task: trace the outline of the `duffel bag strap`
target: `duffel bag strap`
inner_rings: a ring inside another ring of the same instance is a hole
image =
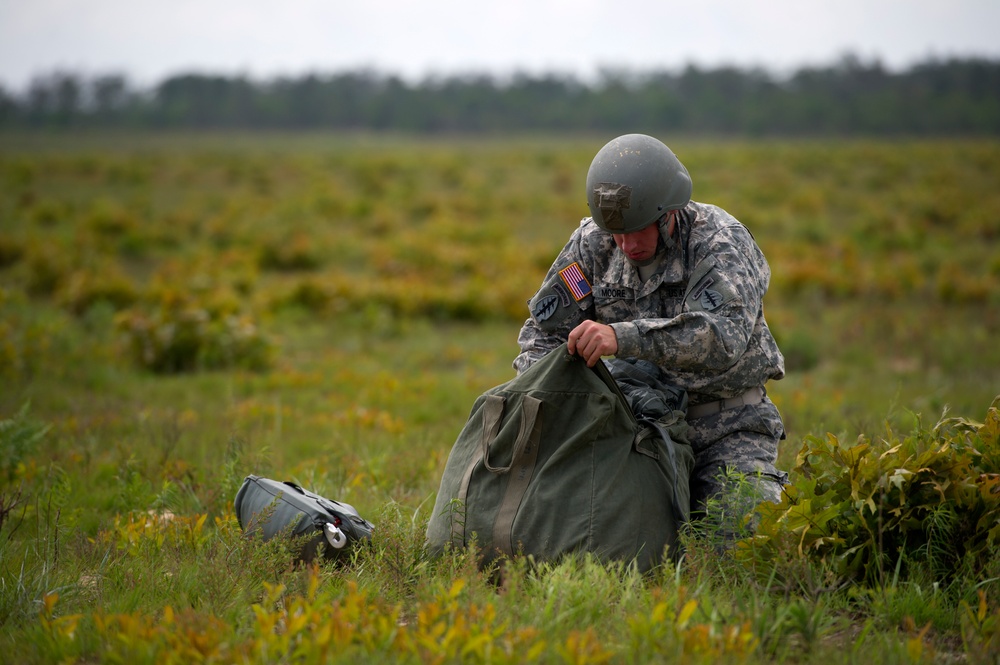
[[[504,474],[516,469],[509,481],[495,519],[493,543],[511,555],[511,531],[515,515],[532,476],[537,458],[541,428],[538,416],[542,401],[527,394],[522,399],[521,418],[510,465],[503,467],[493,467],[489,462],[489,448],[500,431],[506,399],[498,395],[489,395],[483,407],[483,439],[477,455],[472,456],[465,471],[459,489],[457,499],[464,511],[466,505],[469,487],[474,469],[481,461],[491,473]],[[452,518],[452,543],[465,545],[465,518],[463,514]]]
[[[494,522],[493,545],[509,556],[513,556],[512,527],[522,499],[529,485],[537,459],[540,439],[541,425],[538,415],[542,402],[536,398],[525,394],[522,401],[522,416],[518,435],[510,468],[513,468]]]
[[[499,432],[504,411],[505,399],[499,395],[488,395],[482,410],[483,416],[483,431],[482,442],[470,459],[464,473],[456,499],[463,513],[462,515],[452,515],[452,543],[465,546],[465,518],[464,514],[470,481],[473,471],[488,451],[489,444],[495,439]]]

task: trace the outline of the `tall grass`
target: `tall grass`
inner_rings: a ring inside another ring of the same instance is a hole
[[[379,138],[183,137],[184,140],[0,137],[0,651],[13,662],[301,661],[551,662],[918,662],[954,659],[990,663],[1000,638],[996,563],[962,567],[944,578],[933,561],[954,561],[947,539],[931,540],[869,577],[848,575],[821,551],[799,552],[776,514],[764,533],[776,539],[751,560],[721,554],[707,525],[687,535],[685,559],[648,576],[580,557],[557,563],[515,561],[505,569],[501,588],[467,551],[429,560],[422,549],[423,530],[448,452],[477,394],[511,377],[518,329],[543,272],[585,210],[581,184],[597,141],[391,141]],[[765,313],[788,359],[789,376],[768,386],[789,430],[779,458],[803,495],[809,485],[797,457],[808,442],[834,441],[837,448],[905,441],[940,442],[934,424],[945,414],[983,421],[1000,386],[1000,266],[996,254],[1000,144],[941,141],[914,143],[682,143],[673,146],[695,176],[695,198],[726,207],[751,228],[770,260],[774,276]],[[340,566],[296,567],[288,544],[245,538],[231,513],[235,490],[248,472],[291,480],[356,507],[378,527],[373,543]],[[955,528],[945,504],[925,517],[932,537]]]

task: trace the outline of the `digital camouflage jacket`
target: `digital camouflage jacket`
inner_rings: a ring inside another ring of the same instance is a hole
[[[575,231],[551,267],[539,291],[529,302],[530,316],[523,325],[518,340],[521,352],[514,361],[515,370],[521,371],[566,340],[569,332],[586,318],[611,325],[617,334],[618,357],[643,359],[655,363],[664,373],[666,381],[687,390],[692,405],[740,395],[753,387],[784,376],[784,360],[765,321],[762,302],[770,280],[770,269],[764,256],[748,229],[720,207],[691,201],[679,214],[674,237],[667,237],[665,227],[660,227],[665,249],[654,274],[643,284],[637,268],[628,262],[611,235],[586,217]]]

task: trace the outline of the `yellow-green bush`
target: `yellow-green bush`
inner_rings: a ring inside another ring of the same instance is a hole
[[[6,235],[0,235],[0,270],[10,267],[22,259],[25,253],[24,248],[22,243],[14,238]]]
[[[765,570],[797,557],[824,563],[840,577],[881,584],[918,566],[943,583],[958,575],[974,577],[983,573],[994,560],[1000,541],[1000,396],[996,397],[982,424],[959,418],[944,418],[929,430],[920,428],[904,438],[891,431],[877,441],[860,440],[852,445],[843,445],[834,435],[805,437],[792,478],[794,483],[786,487],[780,504],[765,503],[759,510],[761,519],[755,536],[741,543],[741,556]]]
[[[195,301],[170,303],[148,312],[135,308],[120,313],[116,319],[118,328],[124,335],[132,357],[138,364],[158,373],[173,373],[202,369],[241,368],[255,370],[265,369],[271,365],[274,349],[273,343],[259,328],[251,315],[210,309]]]
[[[139,296],[134,281],[114,265],[106,265],[103,269],[78,270],[68,275],[57,295],[57,301],[74,314],[82,314],[93,305],[100,302],[108,303],[116,309],[121,309],[135,302]]]

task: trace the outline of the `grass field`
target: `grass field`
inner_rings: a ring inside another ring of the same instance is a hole
[[[591,157],[606,139],[407,139],[387,137],[186,135],[182,136],[3,136],[0,148],[0,652],[15,662],[334,662],[378,659],[407,662],[994,662],[1000,647],[1000,522],[992,480],[1000,470],[989,408],[1000,386],[1000,142],[679,142],[672,145],[694,176],[696,200],[720,204],[748,225],[770,260],[773,276],[764,311],[787,358],[788,376],[768,386],[789,430],[778,465],[792,472],[800,508],[830,498],[798,465],[804,448],[851,471],[845,487],[903,491],[903,478],[935,468],[932,499],[906,484],[915,502],[900,532],[923,534],[888,551],[889,510],[857,533],[866,509],[845,508],[835,534],[830,512],[795,531],[786,516],[763,524],[766,546],[720,557],[705,534],[692,534],[684,561],[648,576],[581,558],[535,569],[515,563],[502,593],[491,586],[465,552],[429,560],[422,551],[423,532],[448,452],[479,393],[510,378],[526,301],[586,208],[582,186]],[[287,546],[243,538],[231,511],[234,494],[246,473],[287,479],[354,506],[378,527],[373,545],[345,565],[296,569]],[[912,453],[878,472],[822,446],[870,446],[868,461]],[[971,540],[958,554],[936,554],[941,532]],[[872,555],[850,569],[842,552],[856,542]],[[937,425],[945,414],[988,426]],[[983,516],[972,526],[955,517],[975,510]]]

